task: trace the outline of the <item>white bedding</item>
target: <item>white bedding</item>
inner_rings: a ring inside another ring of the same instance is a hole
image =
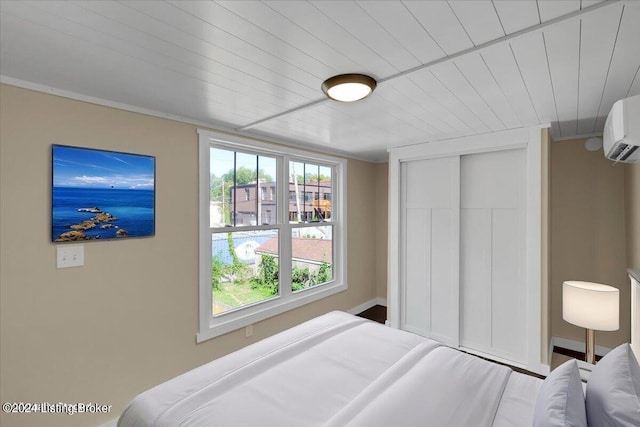
[[[166,426],[367,426],[514,426],[531,425],[531,415],[541,380],[513,372],[508,368],[456,351],[426,338],[390,328],[341,312],[333,312],[310,321],[172,379],[137,396],[123,413],[118,423],[119,427]]]

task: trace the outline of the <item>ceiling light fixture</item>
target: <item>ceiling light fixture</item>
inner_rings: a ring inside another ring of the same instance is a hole
[[[344,102],[353,102],[364,98],[370,94],[377,86],[376,80],[369,76],[362,74],[342,74],[331,77],[322,83],[322,89],[326,96],[334,100]]]

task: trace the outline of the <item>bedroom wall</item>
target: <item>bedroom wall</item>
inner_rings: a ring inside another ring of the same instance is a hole
[[[584,343],[584,329],[572,325],[562,320],[562,284],[564,280],[582,280],[607,284],[620,289],[620,330],[613,332],[596,332],[596,344],[611,348],[630,339],[630,289],[626,272],[627,268],[625,226],[625,164],[614,164],[603,156],[602,151],[590,152],[584,148],[584,139],[578,140],[552,142],[550,179],[551,185],[551,212],[550,261],[551,314],[552,336]]]
[[[625,203],[626,231],[627,267],[634,268],[640,269],[640,164],[625,164]]]
[[[387,220],[376,218],[382,200],[371,195],[371,182],[379,183],[382,166],[356,160],[348,160],[348,291],[253,325],[253,336],[246,339],[244,329],[199,344],[195,343],[198,321],[197,246],[197,137],[195,125],[119,110],[9,86],[0,85],[0,253],[0,401],[5,402],[91,402],[113,406],[112,413],[97,415],[0,415],[1,426],[97,426],[117,417],[132,396],[158,383],[284,329],[334,309],[348,310],[375,298],[379,294],[378,271],[372,264],[385,255],[376,252],[378,224]],[[85,267],[56,270],[56,246],[50,242],[50,163],[52,143],[73,145],[156,155],[157,177],[156,234],[153,238],[85,243]]]

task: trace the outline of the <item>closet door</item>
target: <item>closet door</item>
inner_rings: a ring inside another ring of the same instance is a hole
[[[526,149],[514,149],[462,156],[460,162],[460,323],[460,346],[517,362],[527,363],[526,258]]]
[[[436,339],[457,348],[459,323],[458,313],[459,193],[459,156],[445,158],[411,161],[401,164],[401,170],[400,221],[402,229],[400,243],[401,309],[400,328]]]

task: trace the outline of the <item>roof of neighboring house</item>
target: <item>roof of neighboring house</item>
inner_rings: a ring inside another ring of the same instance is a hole
[[[292,257],[295,259],[317,262],[325,261],[332,262],[332,241],[330,240],[311,238],[293,238],[292,243]],[[273,237],[265,242],[255,250],[256,254],[268,254],[278,256],[278,237]]]

